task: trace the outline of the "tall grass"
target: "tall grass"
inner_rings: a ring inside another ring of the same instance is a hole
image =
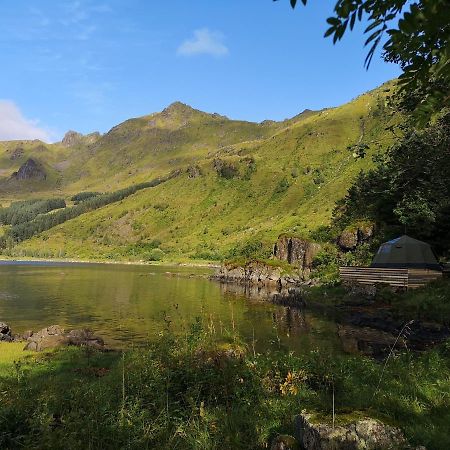
[[[293,434],[292,418],[303,409],[317,412],[322,419],[337,424],[363,416],[372,416],[401,427],[413,444],[425,444],[429,450],[450,448],[448,425],[450,417],[450,344],[422,354],[393,353],[381,379],[382,366],[378,363],[365,357],[335,355],[316,351],[300,356],[287,352],[275,345],[274,350],[259,354],[233,331],[226,330],[209,315],[187,325],[185,333],[173,334],[170,319],[157,341],[144,348],[104,354],[95,352],[89,355],[81,349],[67,349],[21,361],[21,378],[14,376],[14,371],[4,372],[0,380],[0,448],[44,449],[49,448],[77,448],[248,449],[267,448],[272,438],[280,433]],[[378,392],[373,395],[379,380]]]

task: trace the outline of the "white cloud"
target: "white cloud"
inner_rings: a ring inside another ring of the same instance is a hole
[[[46,142],[49,142],[51,138],[50,133],[46,130],[38,126],[38,120],[31,120],[24,117],[19,108],[15,104],[14,102],[6,100],[0,100],[0,140],[26,140],[39,139]]]
[[[186,40],[180,45],[177,51],[177,54],[185,56],[190,56],[204,54],[218,57],[227,55],[230,52],[223,42],[225,36],[221,33],[216,31],[211,31],[206,28],[194,30],[194,34],[193,38]]]

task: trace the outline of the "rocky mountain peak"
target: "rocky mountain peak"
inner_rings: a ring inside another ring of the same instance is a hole
[[[83,137],[83,135],[82,134],[72,130],[69,130],[64,136],[64,137],[61,142],[63,146],[70,147],[79,143]]]

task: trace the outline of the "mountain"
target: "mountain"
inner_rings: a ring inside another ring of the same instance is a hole
[[[393,140],[386,127],[393,120],[386,99],[390,84],[365,94],[342,106],[318,111],[307,110],[291,119],[280,122],[266,121],[259,123],[232,120],[218,114],[205,113],[178,102],[157,113],[125,121],[105,134],[86,137],[71,131],[60,144],[47,145],[37,142],[0,142],[0,195],[5,202],[30,195],[25,184],[11,184],[10,177],[30,157],[45,168],[47,178],[34,183],[36,197],[63,196],[67,198],[80,191],[109,192],[171,174],[171,178],[155,187],[142,189],[125,198],[81,215],[18,245],[14,250],[16,254],[50,256],[62,255],[82,258],[140,259],[145,253],[157,246],[166,259],[179,260],[187,257],[205,259],[223,256],[236,246],[256,239],[269,246],[281,232],[304,235],[329,222],[335,201],[344,196],[358,172],[371,166],[371,149],[365,159],[355,159],[347,147],[357,144],[367,144],[382,149]]]

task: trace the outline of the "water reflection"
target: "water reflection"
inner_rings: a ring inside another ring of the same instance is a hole
[[[268,290],[211,282],[206,277],[209,272],[205,270],[179,267],[170,269],[154,266],[109,265],[95,264],[0,264],[0,320],[11,324],[13,331],[19,333],[29,329],[36,330],[52,324],[58,324],[67,328],[89,327],[102,336],[112,345],[140,344],[154,338],[162,329],[169,327],[176,332],[185,333],[196,317],[201,317],[206,326],[214,328],[218,334],[234,327],[244,338],[257,343],[257,349],[262,350],[274,344],[298,351],[304,351],[313,348],[339,350],[335,323],[301,310],[267,303]]]

